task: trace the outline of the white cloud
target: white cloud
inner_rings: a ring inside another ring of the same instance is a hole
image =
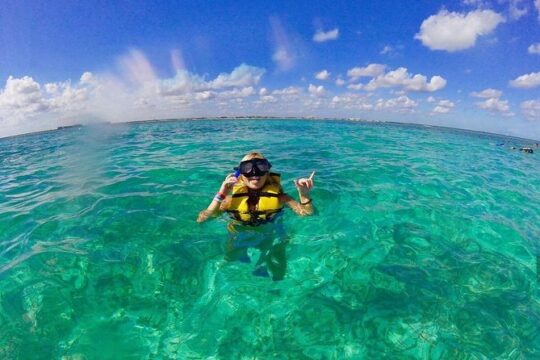
[[[94,83],[95,83],[95,79],[94,75],[90,72],[84,72],[81,77],[80,79],[80,83],[83,85],[90,85]]]
[[[264,69],[242,64],[228,73],[222,73],[209,80],[185,70],[179,70],[173,78],[167,79],[154,78],[152,67],[142,52],[133,50],[125,56],[120,57],[118,64],[126,68],[120,68],[117,75],[111,73],[98,75],[88,72],[84,72],[77,83],[69,81],[41,84],[28,76],[20,78],[8,77],[4,88],[0,88],[0,137],[23,132],[42,130],[76,122],[108,121],[112,122],[140,120],[151,118],[164,118],[178,116],[192,116],[214,114],[219,114],[219,107],[221,103],[229,104],[229,108],[240,113],[244,110],[242,103],[248,98],[257,94],[255,87],[260,81],[264,73]],[[268,90],[261,90],[261,96],[268,95]],[[139,68],[144,74],[135,75]],[[283,95],[284,99],[291,95]]]
[[[270,95],[261,96],[261,97],[259,101],[263,103],[276,103],[278,101],[277,98],[271,95]]]
[[[487,6],[487,1],[483,0],[463,0],[463,3],[466,5],[472,6],[478,8],[482,8]]]
[[[327,70],[323,70],[315,74],[315,78],[322,81],[329,79],[330,75],[330,71],[329,73]]]
[[[261,96],[265,96],[269,93],[268,92],[267,88],[262,87],[264,88],[259,89],[259,95]]]
[[[479,98],[486,98],[484,99],[491,98],[500,98],[498,97],[502,96],[502,91],[490,88],[488,89],[486,89],[479,92],[473,92],[472,91],[471,96]]]
[[[540,99],[536,100],[530,100],[522,102],[520,106],[523,114],[524,114],[524,116],[530,120],[540,120]]]
[[[353,90],[360,90],[365,86],[362,84],[349,84],[347,87],[348,89]]]
[[[444,114],[449,112],[455,107],[455,103],[449,100],[440,100],[434,108],[433,107],[432,113],[435,114]]]
[[[343,86],[345,83],[345,81],[341,78],[340,77],[336,79],[335,84],[338,86]]]
[[[533,88],[539,86],[540,86],[540,72],[535,72],[537,73],[531,73],[520,76],[519,77],[515,79],[510,81],[510,86],[518,88]]]
[[[195,99],[198,101],[206,101],[215,98],[216,95],[215,92],[211,91],[203,91],[195,93]]]
[[[392,46],[388,45],[386,45],[380,52],[379,54],[382,55],[388,54],[394,52],[394,50]]]
[[[230,73],[221,73],[213,80],[207,81],[201,76],[191,73],[186,70],[181,70],[177,72],[174,78],[161,80],[157,81],[159,94],[166,96],[174,96],[192,93],[193,92],[201,92],[211,90],[219,90],[237,87],[247,87],[257,85],[265,72],[264,69],[251,66],[245,64],[241,64]]]
[[[4,90],[0,94],[0,107],[16,110],[28,113],[38,112],[48,110],[49,106],[46,100],[43,96],[40,84],[35,81],[32,77],[26,76],[20,78],[8,77]]]
[[[531,44],[528,48],[528,53],[531,54],[536,54],[540,55],[540,43],[533,43],[535,44]]]
[[[256,90],[253,87],[249,86],[250,87],[246,87],[239,89],[235,89],[227,91],[220,92],[219,95],[220,98],[238,99],[245,98],[252,96],[256,94]]]
[[[336,40],[339,36],[339,30],[340,29],[336,28],[329,31],[325,32],[322,30],[317,30],[313,37],[313,41],[318,42],[324,42],[332,40]]]
[[[429,103],[432,103],[436,101],[436,100],[433,96],[429,96],[427,99],[428,104]]]
[[[165,96],[174,96],[186,94],[193,92],[210,90],[211,86],[201,77],[197,75],[191,73],[186,70],[178,70],[174,78],[162,80],[158,81],[158,94]]]
[[[432,50],[442,50],[452,52],[466,49],[474,46],[478,37],[490,34],[499,24],[505,21],[501,15],[491,10],[476,10],[465,14],[441,10],[438,14],[428,17],[421,25],[420,32],[415,35],[415,39],[420,40],[424,45]]]
[[[528,13],[528,7],[527,5],[523,5],[523,0],[508,0],[509,2],[509,8],[508,10],[510,15],[510,19],[517,20],[524,16]]]
[[[432,113],[437,114],[441,114],[448,113],[451,109],[451,108],[439,106],[436,106],[432,111]]]
[[[351,78],[351,81],[355,81],[362,77],[374,77],[384,73],[385,69],[386,69],[386,65],[380,64],[370,64],[365,67],[355,67],[347,71],[347,76]]]
[[[402,113],[407,113],[414,112],[414,108],[418,107],[418,103],[407,96],[403,95],[396,98],[388,99],[387,100],[383,99],[378,99],[375,106],[376,110],[385,110],[394,111]]]
[[[308,88],[308,92],[312,95],[318,97],[322,97],[326,94],[326,90],[325,89],[322,85],[318,86],[316,86],[312,84],[310,84]]]
[[[286,48],[280,47],[275,50],[275,51],[272,57],[272,60],[276,63],[277,63],[279,68],[284,71],[288,70],[294,67],[295,61],[294,57]]]
[[[234,69],[230,74],[224,73],[220,74],[217,78],[210,83],[210,87],[213,89],[221,89],[231,87],[246,87],[256,85],[258,84],[265,71],[264,69],[244,64],[242,64]]]
[[[299,95],[302,91],[302,89],[298,87],[290,86],[289,87],[282,89],[273,90],[272,95],[284,96],[282,95],[288,96],[295,95]]]
[[[358,94],[344,93],[346,94],[337,95],[333,97],[329,106],[332,108],[340,108],[352,110],[371,110],[375,107],[369,102],[369,97],[364,94]]]
[[[414,75],[409,74],[406,68],[400,66],[400,68],[378,76],[370,81],[367,85],[363,88],[368,91],[373,91],[380,88],[401,87],[404,91],[427,92],[433,92],[441,89],[446,86],[446,80],[439,76],[433,76],[428,82],[426,76],[418,74]]]
[[[483,109],[492,113],[498,113],[506,115],[511,115],[510,110],[510,108],[508,104],[508,101],[499,99],[500,98],[490,98],[481,102],[477,102],[476,104],[479,108]]]
[[[473,92],[469,95],[476,98],[485,99],[485,100],[475,103],[478,108],[485,110],[492,113],[498,113],[506,116],[513,115],[510,111],[508,101],[499,99],[503,95],[502,91],[490,88],[477,92]]]

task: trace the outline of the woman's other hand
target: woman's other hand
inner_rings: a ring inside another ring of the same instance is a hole
[[[302,178],[294,181],[296,187],[299,192],[300,195],[308,195],[311,189],[313,188],[314,184],[314,179],[315,171],[313,171],[309,178]]]

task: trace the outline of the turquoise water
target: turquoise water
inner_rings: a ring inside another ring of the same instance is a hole
[[[185,121],[79,128],[0,140],[0,359],[360,359],[365,358],[520,359],[540,357],[540,309],[536,257],[539,252],[540,222],[540,153],[525,154],[509,149],[518,140],[453,130],[390,124],[370,124],[339,121],[245,120],[239,121]],[[312,193],[318,214],[300,218],[288,209],[283,219],[290,242],[287,247],[287,272],[283,281],[251,275],[258,252],[250,248],[251,263],[223,261],[227,219],[223,217],[200,225],[194,222],[198,212],[207,206],[223,179],[246,151],[261,150],[282,175],[285,190],[296,196],[292,180],[316,170],[316,186]]]

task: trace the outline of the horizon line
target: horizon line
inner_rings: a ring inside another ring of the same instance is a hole
[[[430,127],[442,129],[453,130],[476,133],[486,135],[504,137],[519,140],[531,141],[536,143],[540,142],[539,140],[525,138],[517,136],[464,128],[454,127],[421,123],[411,123],[394,121],[376,120],[372,120],[356,117],[326,117],[304,116],[269,116],[253,115],[251,116],[211,116],[153,119],[113,122],[104,121],[92,123],[65,125],[59,126],[55,129],[36,131],[0,137],[0,141],[20,137],[36,135],[59,131],[68,129],[86,127],[105,125],[118,125],[148,123],[169,122],[181,121],[222,120],[277,120],[292,120],[315,121],[342,121],[366,123],[377,123],[392,124],[412,126]]]

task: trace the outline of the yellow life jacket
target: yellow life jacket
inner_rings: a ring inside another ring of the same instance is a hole
[[[242,183],[234,185],[232,192],[232,197],[230,205],[227,211],[235,219],[247,225],[258,225],[270,221],[273,217],[273,215],[281,211],[283,207],[279,201],[279,195],[282,194],[282,188],[280,184],[280,175],[276,173],[269,173],[273,183],[265,185],[263,188],[256,192],[251,191],[251,196],[258,197],[256,209],[250,212],[248,202],[250,195],[247,187]]]

